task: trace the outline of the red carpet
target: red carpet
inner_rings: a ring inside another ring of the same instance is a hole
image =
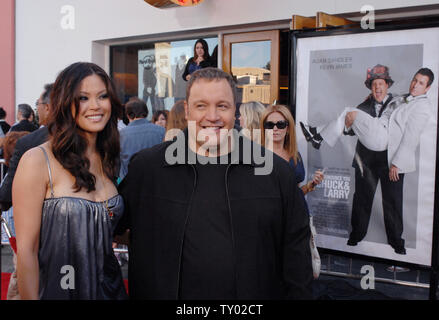
[[[124,281],[123,279],[127,293],[129,293],[128,286],[128,279],[124,279]]]
[[[11,274],[9,273],[2,273],[1,276],[1,300],[6,300],[8,285],[9,285],[9,281]],[[128,293],[128,280],[126,279],[124,279],[124,283],[127,290]]]
[[[11,274],[9,273],[2,273],[1,276],[1,300],[6,300],[7,291],[9,283],[9,281]]]

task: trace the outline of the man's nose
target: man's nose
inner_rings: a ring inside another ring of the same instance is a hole
[[[213,122],[218,120],[219,118],[219,116],[218,111],[216,107],[209,107],[207,110],[205,117],[208,120]]]

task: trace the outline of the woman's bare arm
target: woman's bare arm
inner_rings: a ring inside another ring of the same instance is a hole
[[[46,161],[42,149],[34,148],[24,154],[19,163],[13,183],[12,190],[12,196],[13,210],[17,240],[17,272],[19,292],[22,299],[38,299],[39,283],[39,271],[38,256],[40,232],[43,202],[46,194],[48,181],[48,174]]]

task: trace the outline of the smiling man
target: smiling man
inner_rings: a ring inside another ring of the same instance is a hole
[[[187,92],[187,99],[185,102],[185,113],[189,129],[189,141],[191,149],[201,156],[210,156],[223,155],[231,151],[233,141],[229,130],[233,129],[235,120],[235,105],[236,95],[232,86],[233,84],[230,79],[224,79],[220,81],[212,81],[212,79],[206,79],[202,78],[198,81],[194,82],[189,82]]]
[[[244,144],[251,143],[234,131],[236,90],[232,77],[219,69],[205,68],[193,73],[188,83],[185,110],[189,128],[176,139],[142,151],[133,156],[129,165],[128,174],[121,184],[120,191],[124,198],[126,207],[125,215],[119,226],[119,234],[130,228],[129,286],[131,299],[231,300],[236,299],[311,299],[312,268],[309,243],[310,237],[309,220],[294,175],[287,162],[273,154],[273,169],[265,175],[255,175],[256,162],[245,160]],[[185,161],[177,163],[166,161],[169,148],[178,152],[183,152]],[[184,141],[183,148],[172,149],[179,140]]]

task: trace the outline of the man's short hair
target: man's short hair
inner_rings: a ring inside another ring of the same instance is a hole
[[[235,82],[231,75],[218,68],[209,67],[207,68],[200,69],[192,73],[187,85],[186,92],[186,101],[189,101],[190,92],[192,85],[197,81],[201,80],[201,79],[209,81],[216,81],[224,79],[228,82],[233,93],[233,101],[236,105],[237,96],[236,91],[236,87]]]
[[[44,86],[44,90],[41,97],[42,97],[42,103],[46,104],[50,104],[50,97],[53,87],[53,83],[49,84],[47,84]]]
[[[137,98],[132,98],[126,103],[125,108],[126,115],[131,119],[140,118],[146,118],[148,115],[148,109],[146,103],[142,100],[136,97]]]
[[[22,117],[27,120],[30,118],[33,112],[33,111],[30,105],[26,104],[19,104],[18,107],[18,112],[20,112]]]
[[[3,107],[0,107],[0,119],[4,119],[6,116],[6,112]]]
[[[426,76],[430,79],[429,80],[427,84],[427,88],[428,87],[433,83],[434,79],[434,75],[432,71],[428,68],[422,68],[418,70],[415,75],[416,77],[416,74],[420,74],[424,76]]]

